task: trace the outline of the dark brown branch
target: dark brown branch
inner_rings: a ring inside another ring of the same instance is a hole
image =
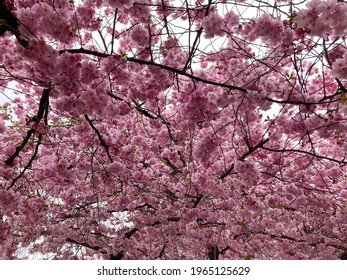
[[[309,155],[316,158],[332,161],[338,163],[343,166],[347,164],[347,161],[334,159],[334,158],[327,157],[315,154],[316,153],[308,152],[303,150],[291,149],[283,149],[277,150],[279,149],[274,149],[266,147],[261,147],[265,150],[276,152],[282,152],[280,153],[288,152],[293,153],[291,152],[297,153],[301,153]]]
[[[187,60],[183,69],[183,73],[184,72],[189,68],[190,68],[191,62],[195,53],[196,50],[198,46],[198,43],[200,39],[202,32],[204,28],[202,26],[198,29],[196,37],[193,43],[193,45],[189,54],[189,56]],[[204,17],[208,16],[210,7],[212,3],[212,0],[209,0],[208,4],[207,4],[205,12]],[[188,13],[189,15],[189,11],[187,11]]]
[[[85,118],[91,127],[95,132],[97,135],[101,145],[105,148],[107,155],[111,163],[113,162],[113,160],[110,154],[108,145],[106,144],[97,128],[94,126],[93,121],[87,116],[89,115],[85,115]]]
[[[255,146],[251,146],[248,140],[246,141],[247,147],[248,145],[249,150],[242,155],[238,160],[242,161],[243,160],[250,155],[256,150],[264,147],[262,146],[270,140],[269,138],[264,140],[263,139],[257,144]],[[230,174],[234,168],[234,163],[233,163],[220,175],[219,179],[222,180]]]
[[[136,106],[133,106],[137,111],[143,115],[152,119],[156,119],[159,117],[155,117],[150,114],[147,110],[142,108],[136,101],[137,100],[132,100],[135,105]],[[126,102],[127,104],[127,101],[120,97],[113,94],[114,93],[108,92],[106,93],[111,97],[116,100]]]
[[[34,119],[35,126],[38,125],[42,118],[44,118],[44,122],[47,126],[48,124],[48,117],[49,97],[49,89],[45,89],[42,96],[41,97],[39,105],[39,111],[35,118]],[[42,139],[42,134],[39,133],[38,140],[37,144],[36,144],[34,152],[32,156],[27,164],[23,169],[19,175],[13,180],[11,184],[7,189],[7,190],[11,189],[18,180],[23,176],[26,171],[30,167],[32,163],[35,159],[38,153],[39,147],[41,143]],[[30,137],[30,135],[28,139],[29,141]],[[33,129],[29,130],[30,131]],[[25,142],[24,140],[23,143]],[[17,152],[17,147],[16,150]]]
[[[92,246],[89,244],[85,242],[79,242],[73,239],[69,238],[67,238],[66,241],[73,244],[78,245],[91,249],[98,251],[103,254],[107,254],[108,253],[104,250],[102,250],[102,247],[96,246]],[[124,256],[124,254],[123,249],[116,254],[117,255],[110,254],[110,260],[121,260]],[[130,239],[133,234],[138,231],[138,228],[134,228],[124,234],[124,236],[125,238]]]
[[[157,119],[159,118],[152,115],[148,112],[149,111],[141,107],[141,103],[140,105],[136,100],[132,99],[131,101],[135,104],[134,108],[141,114],[149,118],[153,119]]]
[[[107,47],[106,42],[101,31],[99,30],[98,29],[98,33],[101,39],[105,49],[105,51],[107,51]]]
[[[169,217],[168,216],[167,221],[172,222],[177,222],[181,220],[181,218],[179,217]]]
[[[149,118],[154,119],[158,119],[158,117],[155,117],[151,115],[148,111],[140,107],[135,106],[134,108],[143,115]]]
[[[222,255],[227,251],[231,249],[231,247],[230,246],[226,246],[224,249],[220,250],[220,254]]]
[[[165,5],[164,0],[161,0],[161,4],[163,9],[163,16],[164,26],[166,30],[168,36],[170,37],[170,34],[168,26],[168,21],[166,15],[167,6]]]
[[[141,105],[135,100],[131,100],[134,104],[131,105],[141,114],[147,117],[152,119],[156,119],[157,121],[158,117],[162,123],[167,125],[171,125],[160,116],[153,116],[153,115],[149,113],[149,111],[141,107]],[[107,92],[108,95],[114,99],[125,102],[127,102],[122,98],[111,93],[112,92]]]
[[[220,87],[227,88],[233,90],[238,90],[245,93],[247,92],[247,90],[241,87],[231,85],[208,80],[201,78],[185,72],[185,71],[174,68],[164,65],[160,64],[150,61],[141,60],[136,58],[128,57],[125,59],[129,62],[131,62],[143,65],[148,65],[155,66],[173,73],[184,76],[196,81],[202,82],[202,83],[214,85]],[[89,50],[82,48],[78,49],[74,49],[60,50],[59,53],[62,54],[66,52],[73,53],[78,53],[92,55],[99,57],[105,57],[103,58],[110,57],[118,58],[121,56],[117,55],[112,55],[95,51]]]
[[[239,159],[239,160],[243,160],[250,155],[256,150],[259,148],[263,148],[263,145],[267,143],[270,139],[269,138],[264,140],[263,139],[257,144],[255,146],[251,146],[249,147],[249,151],[248,151],[242,155]]]
[[[22,142],[19,146],[16,147],[15,151],[5,162],[6,165],[12,165],[16,157],[18,157],[20,153],[26,145],[34,132],[35,132],[35,128],[39,123],[43,117],[44,115],[45,110],[48,110],[48,105],[50,89],[44,89],[42,95],[40,99],[39,108],[37,114],[33,117],[32,121],[34,122],[34,127],[27,131],[27,133]]]
[[[272,173],[271,173],[264,171],[259,172],[261,173],[274,178],[282,182],[291,183],[294,181],[286,179],[280,177],[275,174],[278,172]],[[302,183],[300,184],[296,184],[294,185],[300,188],[312,191],[316,191],[324,193],[329,193],[330,195],[331,191],[329,190],[324,190],[311,187],[305,187]],[[295,211],[295,209],[291,208],[285,208],[283,209]]]
[[[89,244],[85,242],[79,242],[73,239],[69,238],[67,238],[66,241],[67,242],[77,245],[81,246],[94,250],[98,251],[103,248],[102,247],[96,246],[92,246]],[[104,254],[107,252],[103,251],[99,251]]]
[[[208,259],[211,260],[218,260],[219,258],[220,251],[219,250],[218,246],[213,246],[208,252]]]
[[[127,61],[145,65],[153,65],[176,74],[184,76],[192,79],[193,80],[201,82],[207,84],[215,85],[216,86],[226,88],[233,90],[238,90],[246,93],[248,91],[245,89],[240,87],[227,84],[223,83],[216,82],[204,79],[185,72],[182,70],[177,69],[164,65],[153,62],[147,61],[142,60],[134,58],[127,58]]]
[[[186,160],[182,152],[180,151],[178,151],[179,156],[182,163],[183,163],[183,167],[186,167],[187,165]]]
[[[203,195],[202,194],[198,194],[198,195],[195,199],[194,204],[192,208],[196,208],[198,204],[199,204],[203,197]]]
[[[113,54],[114,48],[114,44],[115,32],[115,28],[117,17],[118,9],[118,7],[115,11],[113,23],[112,35],[111,48],[111,54]]]
[[[343,260],[347,260],[347,250],[346,250],[341,254],[340,259]]]
[[[282,235],[278,236],[273,234],[269,235],[273,238],[279,238],[288,240],[293,242],[302,243],[306,243],[310,246],[314,247],[321,243],[319,242],[309,243],[308,241],[301,239],[296,239],[292,237],[286,235]],[[328,246],[341,250],[346,250],[347,252],[347,248],[338,245],[330,244],[325,244]],[[267,233],[262,233],[265,234]]]
[[[110,260],[121,260],[124,256],[124,251],[122,250],[120,250],[116,255],[110,254]],[[124,234],[124,236],[126,239],[130,239],[132,235],[138,231],[140,229],[136,228],[134,228]]]
[[[34,133],[35,129],[33,128],[31,128],[27,133],[27,134],[23,140],[21,144],[22,145],[17,146],[15,151],[5,162],[6,165],[12,165],[15,159],[26,145],[33,133]]]
[[[160,260],[164,254],[166,247],[168,242],[166,241],[163,246],[158,257]]]
[[[316,102],[310,102],[300,101],[282,100],[277,100],[266,97],[265,96],[265,100],[275,103],[282,104],[302,105],[309,106],[313,105],[317,105],[326,103],[330,103],[332,102],[331,100],[327,101],[323,101],[326,100],[329,98],[332,98],[336,96],[338,94],[333,94],[333,95],[325,97],[324,99]],[[336,99],[335,101],[337,101]]]
[[[138,231],[140,229],[136,228],[134,228],[124,234],[125,238],[130,239],[132,235]]]
[[[123,251],[119,251],[121,252],[117,253],[117,255],[115,255],[111,254],[110,256],[110,260],[120,260],[124,257],[124,253]]]
[[[324,38],[323,40],[323,47],[325,55],[325,57],[330,67],[332,67],[332,65],[329,55],[328,51],[326,47],[326,42]],[[338,78],[335,78],[335,79],[337,82],[342,92],[346,92],[347,90],[346,88],[341,82]]]
[[[42,134],[39,134],[38,139],[38,141],[35,147],[35,148],[34,152],[29,161],[17,177],[15,178],[7,189],[8,190],[12,188],[15,184],[24,174],[31,165],[32,163],[35,159],[38,153],[39,147],[41,143],[42,139]]]
[[[124,99],[113,94],[112,92],[108,91],[107,90],[107,94],[113,98],[120,101],[124,101]]]
[[[233,163],[229,166],[231,167],[229,167],[223,172],[219,178],[221,180],[222,180],[230,174],[234,168],[234,163]]]

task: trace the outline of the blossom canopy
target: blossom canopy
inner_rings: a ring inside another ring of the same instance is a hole
[[[0,259],[43,258],[72,259],[344,259],[347,251],[347,96],[347,51],[346,46],[347,24],[347,5],[345,1],[327,0],[292,1],[202,0],[193,1],[143,0],[90,0],[80,1],[54,0],[0,0],[0,97]]]

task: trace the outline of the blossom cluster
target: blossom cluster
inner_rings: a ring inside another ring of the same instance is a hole
[[[255,26],[253,31],[253,35],[260,38],[265,42],[271,45],[271,46],[275,46],[282,42],[282,34],[284,30],[283,24],[282,22],[271,17],[272,16],[266,13],[263,13],[256,21]]]
[[[36,3],[29,7],[25,7],[18,9],[17,14],[18,17],[21,18],[22,25],[20,25],[20,32],[27,38],[33,38],[33,34],[41,30],[41,32],[45,33],[59,41],[66,44],[70,43],[73,39],[72,25],[74,26],[73,22],[73,18],[69,12],[65,8],[65,7],[60,10],[56,11],[53,7],[48,4],[43,2],[44,3]],[[24,26],[30,26],[30,29],[28,29]]]
[[[140,25],[136,25],[131,31],[130,35],[132,39],[134,42],[135,43],[140,46],[145,46],[149,44],[149,31],[142,26]]]
[[[223,19],[218,13],[214,12],[212,13],[211,13],[207,16],[203,18],[202,22],[202,26],[204,29],[205,34],[205,38],[209,39],[214,37],[215,36],[222,36],[223,34],[223,30],[222,32],[221,28],[223,21]]]
[[[112,7],[116,9],[119,8],[128,8],[128,9],[132,7],[134,3],[134,0],[107,0],[107,3]]]
[[[295,18],[295,22],[297,23],[298,27],[309,28],[311,32],[311,35],[318,36],[325,38],[331,35],[334,36],[343,36],[346,34],[347,26],[347,20],[345,16],[347,12],[347,7],[346,3],[340,2],[336,0],[314,0],[307,2],[306,9],[302,9]]]
[[[204,28],[205,38],[209,39],[214,37],[217,36],[223,36],[225,33],[225,31],[232,33],[236,26],[238,25],[239,21],[239,17],[235,12],[231,11],[230,11],[223,16],[225,17],[221,17],[216,11],[212,11],[210,14],[202,19],[201,26]]]

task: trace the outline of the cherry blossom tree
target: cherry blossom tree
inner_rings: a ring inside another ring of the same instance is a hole
[[[0,107],[0,259],[26,258],[34,254],[60,259],[347,259],[347,102],[347,52],[346,45],[347,23],[347,2],[332,0],[286,1],[234,0],[83,0],[0,0],[0,85],[2,96],[10,99]]]

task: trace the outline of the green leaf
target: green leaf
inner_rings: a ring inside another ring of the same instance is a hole
[[[294,20],[294,19],[297,15],[296,11],[295,11],[289,16],[289,20],[291,24]]]

